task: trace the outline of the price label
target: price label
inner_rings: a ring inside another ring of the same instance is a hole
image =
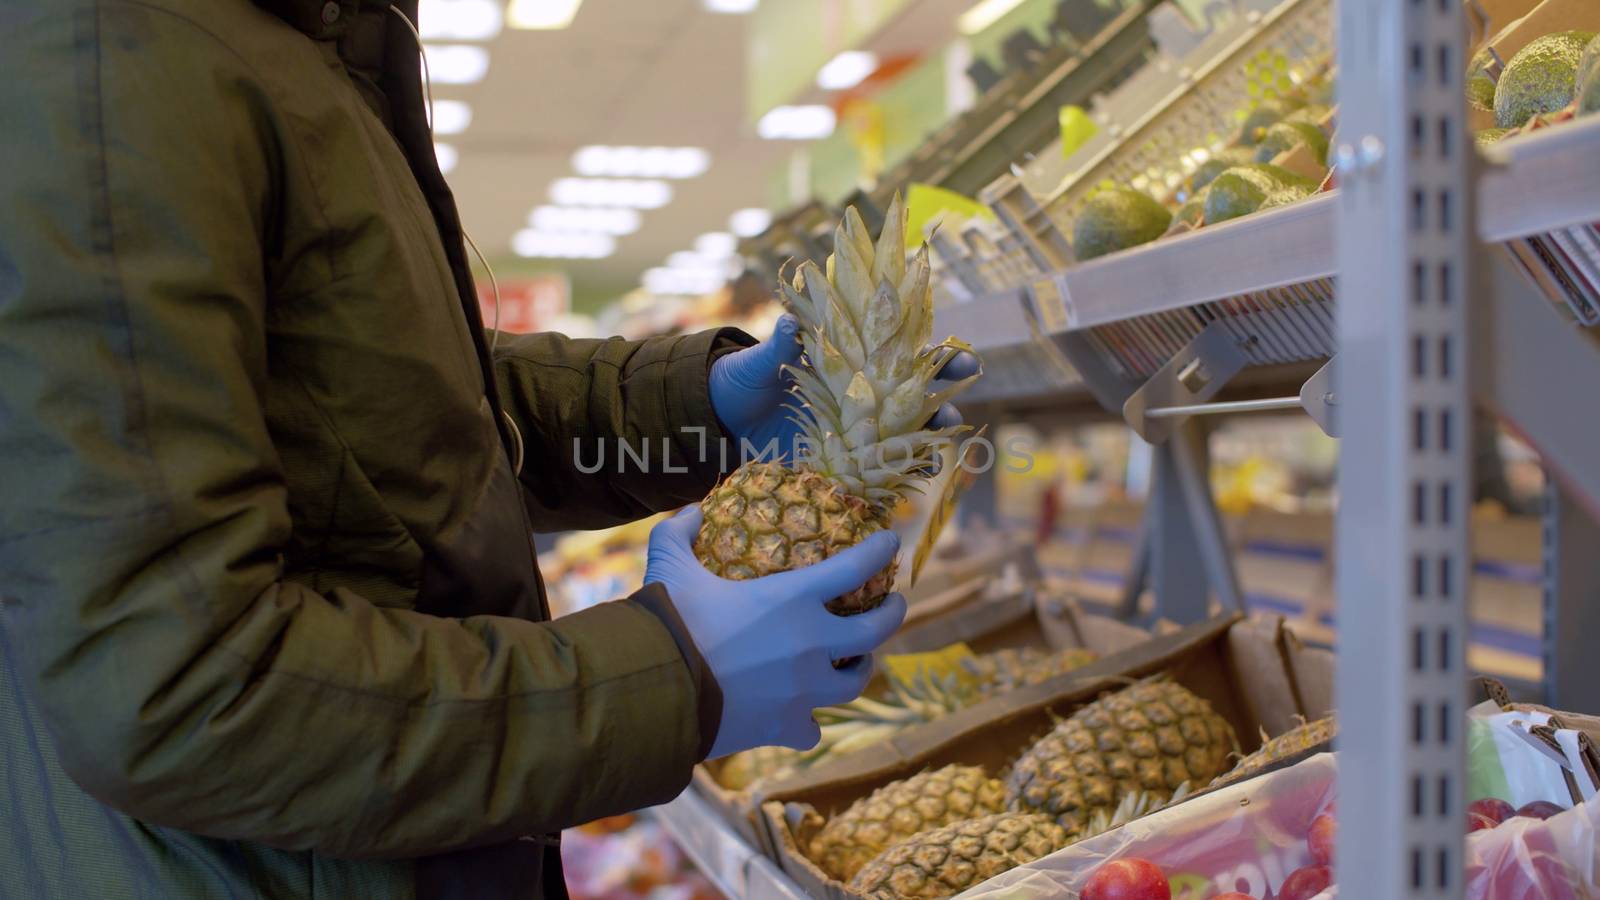
[[[1039,319],[1041,328],[1048,334],[1066,330],[1072,326],[1072,314],[1069,290],[1061,277],[1057,276],[1036,281],[1032,292],[1035,309]]]

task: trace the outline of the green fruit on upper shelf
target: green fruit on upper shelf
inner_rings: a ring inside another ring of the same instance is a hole
[[[1269,163],[1279,155],[1302,145],[1308,146],[1317,162],[1325,164],[1328,147],[1328,138],[1317,125],[1306,122],[1286,119],[1270,127],[1256,147],[1254,162]]]
[[[1576,75],[1576,93],[1579,115],[1585,115],[1600,110],[1600,34],[1587,44],[1578,64]]]
[[[1551,113],[1565,108],[1574,98],[1579,66],[1587,46],[1595,36],[1591,31],[1567,31],[1545,35],[1530,42],[1508,61],[1496,87],[1494,108],[1497,125],[1505,128],[1520,127],[1536,114]]]
[[[1089,198],[1074,225],[1074,249],[1078,260],[1084,261],[1151,241],[1165,233],[1171,221],[1171,213],[1161,204],[1146,194],[1126,187],[1107,187]]]
[[[1310,196],[1319,186],[1317,182],[1279,167],[1262,163],[1252,163],[1231,168],[1213,180],[1207,192],[1204,204],[1204,222],[1209,225],[1250,214],[1260,209],[1284,205]]]

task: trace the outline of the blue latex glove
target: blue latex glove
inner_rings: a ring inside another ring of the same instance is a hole
[[[743,456],[745,444],[759,451],[776,439],[780,459],[787,459],[799,433],[788,405],[794,402],[789,392],[794,382],[783,372],[783,366],[798,364],[803,349],[798,337],[799,324],[794,316],[786,314],[777,321],[773,336],[762,343],[719,358],[713,364],[709,379],[709,394],[714,411],[733,441],[746,441],[738,448]],[[939,379],[958,380],[979,373],[979,359],[963,350],[954,355],[940,372]],[[944,403],[929,421],[929,428],[943,428],[962,424],[962,417],[954,404]]]
[[[884,530],[825,560],[800,569],[745,581],[726,580],[707,571],[691,549],[703,519],[697,504],[656,526],[650,535],[645,583],[663,583],[676,609],[724,693],[721,723],[709,756],[715,758],[755,747],[777,745],[809,750],[821,739],[812,710],[848,702],[861,694],[872,673],[871,652],[897,630],[905,615],[907,603],[900,594],[891,594],[879,608],[846,618],[825,610],[825,602],[856,589],[891,561],[898,549],[898,537]],[[833,668],[834,660],[853,660],[842,668]]]

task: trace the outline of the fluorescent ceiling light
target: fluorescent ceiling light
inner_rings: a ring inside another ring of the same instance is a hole
[[[972,35],[983,31],[1019,5],[1022,0],[982,0],[957,18],[957,28],[962,34]]]
[[[763,232],[770,226],[772,217],[769,211],[759,208],[746,208],[735,211],[730,217],[729,224],[731,232],[740,237],[753,237]]]
[[[511,28],[534,30],[556,30],[568,27],[572,23],[583,0],[511,0],[507,9],[506,22]]]
[[[465,131],[472,121],[472,111],[470,106],[463,101],[442,99],[432,102],[432,132],[437,135],[452,135]]]
[[[421,37],[425,40],[470,41],[484,41],[492,39],[500,33],[503,24],[500,4],[494,0],[420,0],[417,23]]]
[[[752,12],[758,5],[759,0],[703,0],[704,9],[716,13],[735,14]]]
[[[665,205],[672,200],[672,187],[665,181],[653,180],[586,178],[569,177],[556,180],[549,190],[549,198],[558,206],[625,207],[639,209],[655,209]]]
[[[713,255],[691,250],[673,252],[667,258],[667,267],[677,270],[726,272],[729,268],[727,256]]]
[[[453,145],[445,143],[434,143],[434,149],[437,162],[442,174],[448,174],[455,168],[459,157],[458,151]]]
[[[708,169],[710,161],[708,152],[698,147],[586,146],[577,151],[572,160],[574,168],[580,175],[679,179],[695,177],[702,174]]]
[[[726,259],[735,255],[737,247],[737,240],[733,234],[726,232],[711,232],[702,235],[695,240],[694,247],[695,252],[704,256],[715,259]]]
[[[546,232],[534,229],[522,229],[512,236],[512,250],[519,256],[533,258],[597,259],[613,255],[616,246],[613,236],[602,234],[578,234]]]
[[[824,90],[847,90],[859,84],[878,68],[877,56],[869,51],[851,50],[839,53],[819,70],[817,77],[817,85]]]
[[[533,210],[529,218],[531,228],[542,232],[563,233],[597,233],[618,236],[634,233],[641,227],[641,215],[636,209],[624,208],[572,207],[544,205]]]
[[[436,84],[467,84],[480,81],[485,77],[489,64],[489,55],[487,50],[481,46],[462,44],[429,44],[424,46],[427,76]]]
[[[653,294],[668,295],[697,295],[710,293],[722,287],[727,281],[726,275],[720,271],[706,270],[685,270],[661,267],[645,270],[641,280],[646,290]]]
[[[805,105],[801,106],[779,106],[766,113],[758,123],[757,130],[760,137],[767,139],[784,139],[803,140],[825,138],[833,132],[836,122],[835,112],[829,107],[822,105]]]

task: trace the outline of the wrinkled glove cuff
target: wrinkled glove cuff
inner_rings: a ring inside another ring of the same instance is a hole
[[[678,612],[664,584],[658,582],[645,585],[629,599],[658,619],[671,635],[689,669],[696,691],[700,741],[696,755],[696,761],[702,761],[708,757],[718,735],[723,709],[723,692],[713,673]]]

